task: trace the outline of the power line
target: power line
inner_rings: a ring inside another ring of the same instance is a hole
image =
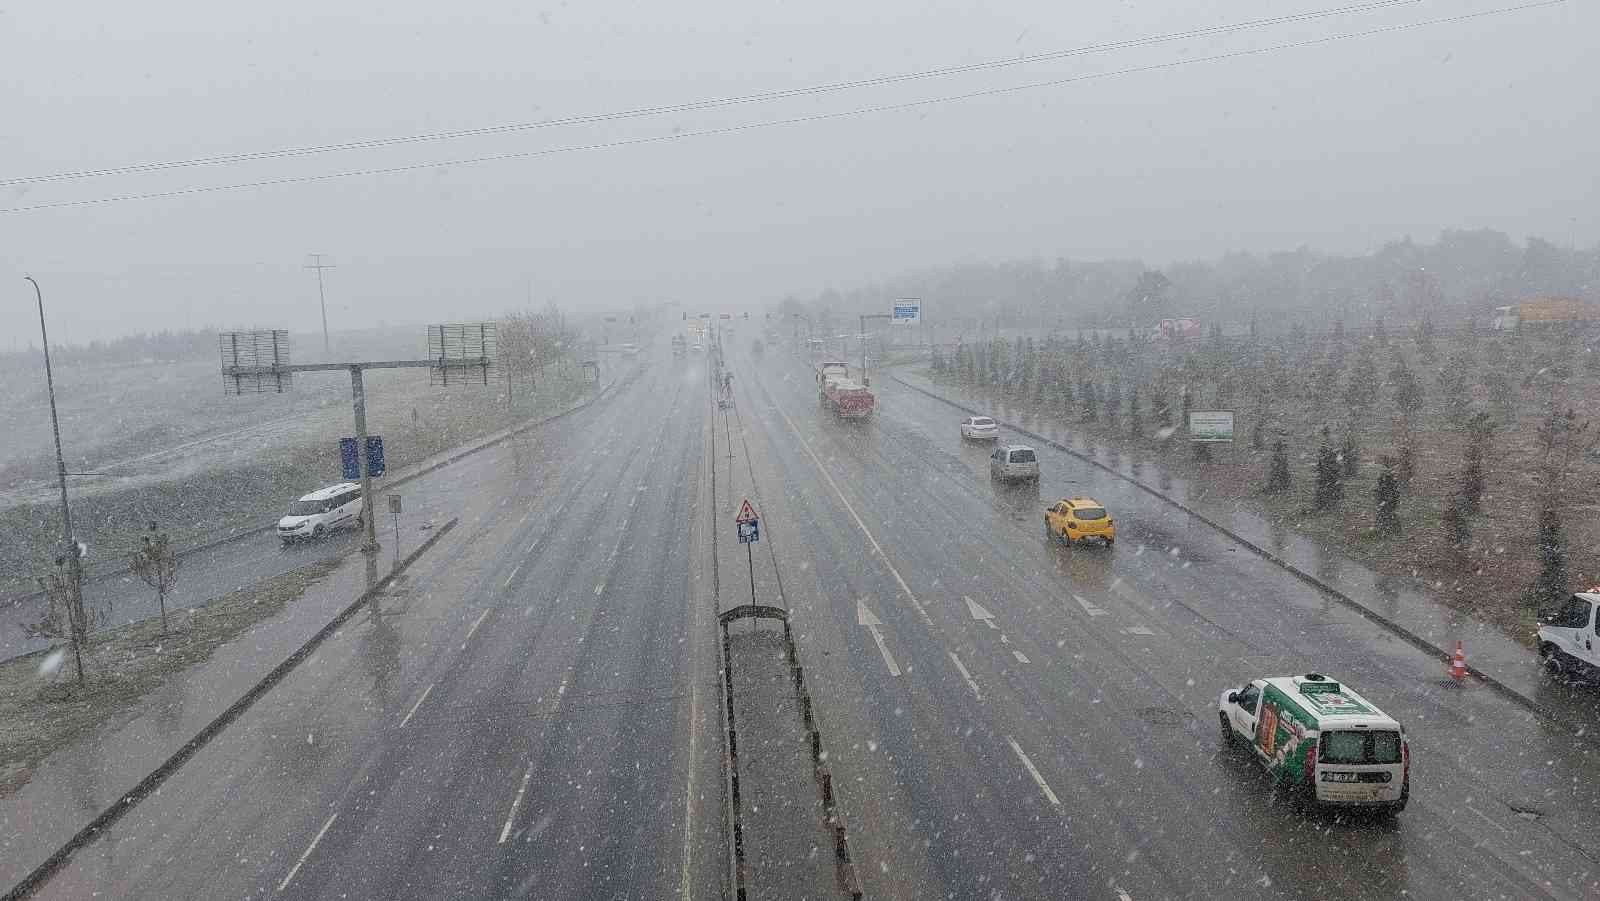
[[[1560,5],[1568,0],[1539,0],[1529,3],[1283,43],[1199,57],[1194,57],[1108,71],[911,101],[684,132],[432,162],[351,170],[317,175],[291,176],[230,184],[193,187],[3,208],[0,214],[17,214],[122,202],[157,199],[375,176],[621,148],[695,138],[736,134],[754,130],[808,124],[998,96],[1136,74],[1165,71],[1196,64],[1218,62],[1383,35]]]
[[[796,98],[1000,69],[1245,31],[1417,4],[1424,0],[1375,0],[1369,2],[1278,16],[1008,58],[782,90],[530,122],[512,123],[458,130],[376,138],[337,143],[246,152],[0,179],[0,187],[5,187],[223,165],[388,147],[415,143],[438,142],[548,128],[600,123]]]

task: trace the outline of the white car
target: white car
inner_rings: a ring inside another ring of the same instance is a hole
[[[998,425],[992,418],[983,416],[972,416],[962,420],[960,427],[961,436],[965,439],[974,440],[996,440],[999,435]]]
[[[311,492],[291,504],[287,514],[277,522],[277,533],[286,545],[299,539],[312,538],[319,539],[335,529],[362,526],[363,501],[360,484],[355,483],[340,483]]]
[[[1538,632],[1540,657],[1549,665],[1558,670],[1577,673],[1586,670],[1593,672],[1600,671],[1600,608],[1600,586],[1589,591],[1574,594],[1562,608],[1549,617],[1542,618]]]

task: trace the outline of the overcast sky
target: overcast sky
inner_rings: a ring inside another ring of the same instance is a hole
[[[0,214],[0,339],[9,350],[37,336],[25,271],[45,285],[55,339],[76,342],[158,327],[313,327],[317,321],[315,274],[302,269],[306,252],[323,251],[340,267],[326,273],[332,326],[470,319],[536,299],[610,308],[670,298],[703,305],[761,302],[949,261],[1025,257],[1141,257],[1154,264],[1237,249],[1362,252],[1405,233],[1430,241],[1442,227],[1489,228],[1589,245],[1596,237],[1600,11],[1587,1],[1308,47],[1121,75],[1105,73],[1505,6],[1509,0],[1431,0],[1369,12],[907,83],[726,108],[343,153],[0,188],[7,208],[590,145],[836,112],[1048,80],[1105,76],[991,97],[712,136],[242,190]],[[0,96],[8,113],[0,140],[0,179],[612,112],[1002,59],[1328,8],[1346,0],[1153,3],[860,0],[492,3],[65,3],[24,0],[0,10]]]

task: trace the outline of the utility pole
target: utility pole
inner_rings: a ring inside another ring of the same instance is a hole
[[[41,288],[35,279],[30,275],[24,277],[35,289],[40,322],[41,333],[58,473],[62,520],[62,552],[68,564],[69,574],[69,618],[72,641],[80,683],[83,679],[82,650],[82,639],[86,637],[86,624],[83,616],[81,586],[82,576],[80,550],[73,533],[66,481],[67,473],[65,466],[54,390]]]
[[[321,315],[325,346],[325,356],[331,355],[331,349],[326,312],[326,306],[323,274],[323,270],[338,268],[332,264],[325,264],[323,260],[324,254],[318,253],[309,254],[313,261],[302,268],[316,270],[319,290],[319,299],[321,306]]]
[[[862,352],[862,379],[864,385],[870,387],[870,383],[867,373],[867,342],[866,321],[871,320],[887,320],[892,319],[891,314],[864,314],[860,317],[860,336]]]

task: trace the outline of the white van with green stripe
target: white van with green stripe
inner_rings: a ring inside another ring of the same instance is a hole
[[[1321,804],[1373,806],[1391,814],[1404,809],[1409,798],[1409,744],[1402,726],[1352,689],[1328,677],[1313,673],[1304,675],[1262,678],[1223,693],[1219,701],[1219,720],[1224,747],[1246,743],[1272,774],[1276,783],[1298,788]]]

